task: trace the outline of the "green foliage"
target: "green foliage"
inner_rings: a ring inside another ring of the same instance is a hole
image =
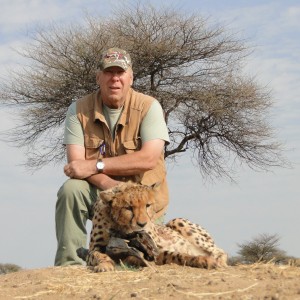
[[[22,268],[20,266],[13,264],[0,264],[0,274],[5,274],[9,273],[16,272],[20,271]]]

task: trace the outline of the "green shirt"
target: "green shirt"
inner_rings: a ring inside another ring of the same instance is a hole
[[[168,130],[165,121],[162,108],[158,101],[154,100],[149,110],[145,116],[141,124],[140,129],[140,134],[142,143],[155,139],[161,139],[167,142],[169,142]],[[83,129],[80,122],[77,117],[76,110],[76,102],[73,102],[70,106],[67,112],[65,123],[64,140],[64,144],[73,144],[80,145],[84,146],[84,134]],[[111,109],[105,106],[103,110],[108,125],[112,134],[114,133],[114,127],[118,120],[121,113],[122,109]]]

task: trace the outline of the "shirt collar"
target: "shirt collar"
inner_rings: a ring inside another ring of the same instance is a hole
[[[102,101],[100,89],[98,89],[95,95],[94,104],[94,121],[98,120],[97,119],[103,122],[106,122],[105,117],[103,111],[103,101]],[[130,101],[133,90],[130,88],[126,96],[125,102],[124,103],[124,107],[122,112],[118,123],[124,126],[128,123],[127,116],[128,108],[130,105]]]

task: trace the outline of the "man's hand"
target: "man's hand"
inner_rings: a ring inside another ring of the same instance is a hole
[[[96,166],[96,160],[74,160],[64,166],[64,171],[65,175],[71,178],[78,179],[84,179],[93,175],[97,173]]]
[[[120,182],[111,178],[107,175],[97,173],[96,166],[96,160],[85,160],[85,150],[84,146],[71,144],[66,146],[67,152],[68,164],[64,168],[64,172],[68,177],[78,179],[86,179],[90,183],[103,190],[113,187]]]

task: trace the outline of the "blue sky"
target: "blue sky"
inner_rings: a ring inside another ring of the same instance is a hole
[[[280,234],[280,247],[289,254],[300,257],[300,240],[297,232],[300,227],[299,210],[300,212],[299,192],[300,166],[300,104],[299,100],[300,96],[300,1],[246,1],[206,0],[165,1],[165,5],[171,4],[182,11],[198,13],[204,16],[210,16],[210,22],[224,23],[234,32],[247,41],[250,47],[254,46],[255,50],[248,59],[245,71],[256,76],[261,84],[272,88],[272,96],[275,102],[270,120],[280,141],[284,142],[286,150],[285,154],[292,164],[292,168],[273,169],[272,172],[255,172],[242,165],[235,175],[237,185],[224,181],[218,181],[213,183],[205,182],[188,157],[184,157],[175,165],[168,165],[168,176],[171,198],[167,219],[178,217],[185,217],[204,226],[213,236],[217,244],[233,256],[238,249],[237,244],[247,241],[261,233]],[[26,268],[39,268],[53,265],[56,244],[54,228],[54,210],[57,190],[66,178],[62,172],[63,165],[46,167],[31,175],[20,165],[24,160],[23,149],[13,148],[0,141],[1,164],[0,231],[1,242],[0,253],[0,263],[14,263]],[[12,67],[16,70],[25,64],[24,60],[14,52],[11,48],[21,49],[28,40],[28,32],[38,24],[46,24],[52,20],[60,24],[83,22],[85,11],[108,16],[113,6],[117,1],[89,0],[85,1],[75,0],[64,1],[48,0],[23,1],[19,0],[2,0],[0,14],[0,77],[8,76],[7,69]],[[11,128],[14,123],[14,112],[0,106],[0,131]],[[147,0],[154,6],[163,2]]]

